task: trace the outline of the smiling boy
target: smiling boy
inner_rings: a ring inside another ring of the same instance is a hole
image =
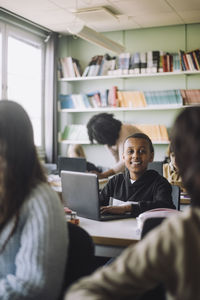
[[[112,177],[102,191],[100,195],[101,209],[101,213],[107,213],[122,214],[130,211],[134,218],[143,212],[155,208],[176,208],[173,204],[171,194],[172,190],[171,186],[165,178],[153,170],[147,170],[148,164],[153,161],[154,155],[154,149],[151,140],[146,134],[141,133],[137,133],[126,138],[124,142],[123,158],[126,168],[125,173],[120,173]],[[110,197],[121,201],[119,205],[109,205]]]

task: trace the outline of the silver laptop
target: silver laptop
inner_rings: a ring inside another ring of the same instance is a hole
[[[96,174],[67,171],[61,171],[62,196],[65,205],[72,210],[77,212],[78,216],[95,220],[104,221],[118,219],[127,218],[131,217],[131,213],[121,214],[106,214],[100,215],[100,207],[99,192],[98,179]]]

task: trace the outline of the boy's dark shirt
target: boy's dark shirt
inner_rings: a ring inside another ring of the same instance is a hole
[[[132,204],[132,212],[133,217],[137,217],[141,213],[148,210],[156,208],[170,208],[175,209],[172,200],[172,195],[171,197],[172,190],[171,186],[167,180],[157,172],[153,170],[148,170],[137,180],[133,184],[130,182],[130,178],[129,171],[126,169],[124,173],[120,173],[112,177],[104,188],[100,194],[100,205],[105,206],[109,205],[109,198],[111,197],[125,202],[128,201],[138,202],[138,204]]]

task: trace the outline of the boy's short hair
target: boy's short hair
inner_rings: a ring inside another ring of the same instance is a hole
[[[146,134],[142,133],[136,133],[134,134],[129,136],[124,140],[123,147],[124,149],[124,145],[127,140],[131,138],[135,138],[144,139],[148,141],[151,153],[154,153],[154,149],[151,139]]]

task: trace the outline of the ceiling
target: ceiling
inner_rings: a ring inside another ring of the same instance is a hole
[[[179,24],[200,23],[200,0],[0,0],[0,7],[8,10],[47,28],[53,31],[63,34],[70,34],[67,30],[68,25],[75,26],[80,23],[88,26],[97,31],[102,32],[120,30],[139,28],[172,25]],[[81,9],[86,10],[100,6],[100,9],[93,10],[80,13]]]

